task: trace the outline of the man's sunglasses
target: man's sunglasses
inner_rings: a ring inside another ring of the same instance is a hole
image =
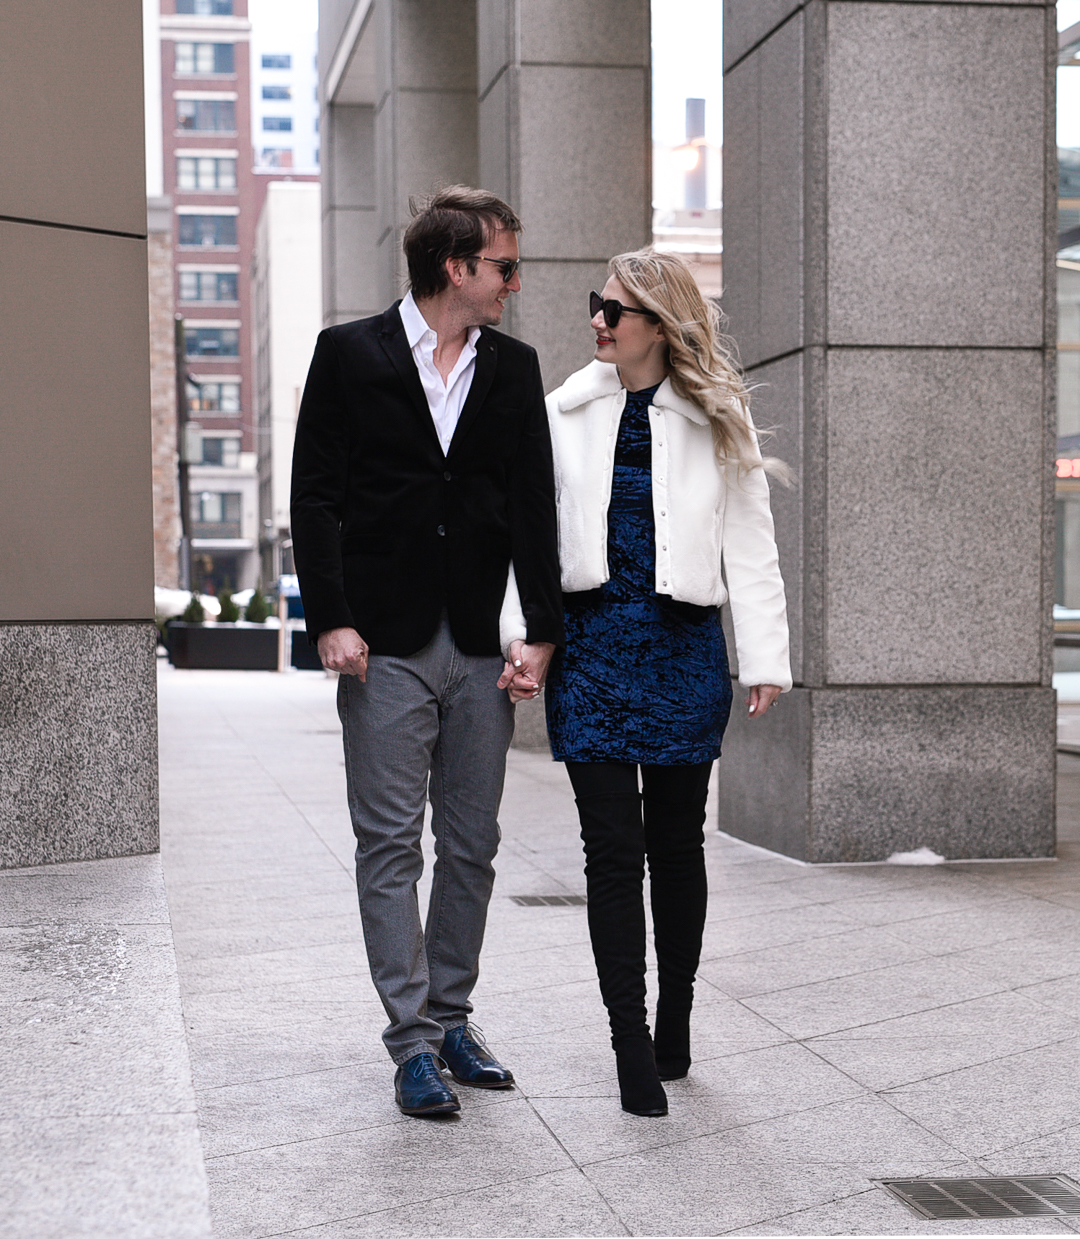
[[[496,265],[500,268],[502,275],[503,282],[508,283],[513,279],[518,269],[521,260],[497,259],[480,255],[467,256],[473,259],[487,261]]]
[[[602,311],[604,320],[607,326],[612,329],[616,328],[623,313],[640,314],[656,322],[660,321],[659,316],[650,311],[629,307],[614,299],[604,300],[598,292],[592,291],[590,295],[590,319]]]

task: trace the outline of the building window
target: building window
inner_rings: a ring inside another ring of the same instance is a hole
[[[291,85],[262,85],[262,98],[265,100],[283,100],[287,101],[292,99]]]
[[[177,158],[177,189],[190,191],[219,189],[226,190],[236,190],[236,158],[198,157],[186,157],[182,156]]]
[[[178,217],[180,246],[210,247],[233,246],[237,244],[236,215],[206,215],[184,214]]]
[[[240,412],[240,384],[234,381],[208,382],[197,382],[189,380],[187,384],[188,405],[191,412],[228,414]]]
[[[232,43],[184,42],[176,42],[175,47],[175,73],[180,74],[232,74],[234,70],[234,47]]]
[[[233,16],[233,0],[176,0],[176,14],[183,14],[205,16]]]
[[[285,69],[287,70],[291,68],[291,54],[263,54],[261,58],[261,64],[263,69]]]
[[[292,117],[286,117],[264,116],[262,120],[262,127],[264,131],[290,132],[292,129]]]
[[[239,538],[241,534],[241,494],[205,491],[191,495],[192,535],[197,538]]]
[[[190,357],[235,357],[239,355],[239,330],[234,328],[213,328],[186,326],[185,333],[186,355]]]
[[[234,100],[207,100],[181,99],[177,101],[177,127],[184,131],[236,131],[235,104]]]
[[[235,302],[238,298],[238,277],[236,273],[228,273],[209,271],[180,271],[179,276],[179,291],[181,301]]]
[[[239,455],[240,441],[238,437],[232,436],[214,437],[204,436],[202,440],[203,453],[201,464],[234,468],[239,466]]]
[[[261,149],[260,165],[264,167],[283,168],[291,168],[293,164],[293,152],[291,148],[270,147]]]

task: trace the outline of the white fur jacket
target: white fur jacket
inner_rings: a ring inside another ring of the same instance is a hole
[[[741,685],[775,684],[786,691],[792,686],[784,588],[779,569],[767,480],[763,468],[744,470],[716,463],[711,427],[702,409],[676,393],[666,378],[657,390],[649,409],[652,438],[652,484],[656,542],[656,592],[683,602],[715,607],[730,601]],[[593,361],[546,398],[555,467],[562,588],[566,593],[594,589],[610,579],[607,558],[607,512],[610,499],[617,433],[626,396],[614,365]],[[501,646],[526,636],[512,565],[501,618]]]

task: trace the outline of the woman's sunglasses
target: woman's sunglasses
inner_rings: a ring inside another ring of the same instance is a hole
[[[613,299],[604,300],[599,293],[592,291],[590,295],[590,319],[602,311],[605,324],[611,329],[616,328],[623,313],[640,314],[656,322],[660,321],[659,316],[650,311],[637,309],[626,306],[617,300]]]

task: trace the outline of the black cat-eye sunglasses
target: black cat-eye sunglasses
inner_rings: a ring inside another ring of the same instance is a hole
[[[604,300],[599,293],[592,291],[590,295],[590,319],[602,311],[604,320],[607,326],[612,329],[616,328],[623,313],[640,314],[655,322],[659,322],[659,316],[650,311],[629,307],[614,299]]]

